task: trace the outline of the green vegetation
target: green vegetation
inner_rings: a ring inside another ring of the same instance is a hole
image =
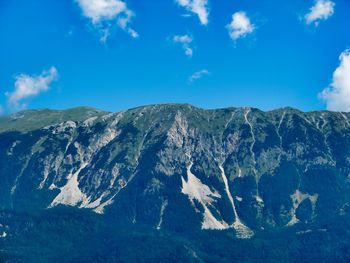
[[[13,131],[26,132],[35,130],[40,129],[47,126],[60,123],[68,120],[75,121],[82,121],[94,116],[98,117],[107,114],[107,112],[101,111],[93,108],[85,107],[79,107],[66,110],[51,110],[47,109],[39,110],[27,110],[18,112],[13,114],[9,116],[0,116],[0,133],[3,132]]]

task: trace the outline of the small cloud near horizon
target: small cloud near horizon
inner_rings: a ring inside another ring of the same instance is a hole
[[[45,70],[39,75],[32,75],[32,76],[25,74],[21,74],[15,77],[15,85],[14,83],[15,88],[13,92],[6,92],[7,99],[8,105],[11,111],[23,110],[23,109],[27,108],[27,104],[22,102],[29,98],[34,97],[38,95],[43,92],[45,92],[50,89],[50,84],[54,81],[56,81],[58,77],[58,73],[56,68],[52,66],[49,70]]]
[[[193,83],[196,80],[203,78],[205,76],[210,74],[210,72],[206,69],[201,70],[197,71],[190,76],[188,80],[189,83]]]
[[[319,98],[325,102],[328,110],[335,111],[339,111],[350,112],[350,48],[341,53],[339,60],[340,62],[333,74],[333,78],[332,83],[319,94]]]

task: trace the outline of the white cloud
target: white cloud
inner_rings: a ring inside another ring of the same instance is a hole
[[[321,20],[325,20],[327,19],[334,14],[334,9],[335,3],[329,0],[316,0],[314,6],[311,7],[309,11],[310,12],[305,15],[305,23],[309,25],[313,23],[317,26]]]
[[[231,23],[226,26],[227,29],[231,38],[231,39],[236,40],[247,35],[251,33],[255,30],[255,27],[251,22],[249,18],[246,14],[245,12],[241,11],[233,14]]]
[[[58,74],[55,67],[52,67],[48,70],[43,71],[40,75],[36,76],[32,76],[24,74],[21,74],[15,77],[15,90],[12,92],[7,92],[6,95],[8,98],[8,103],[11,109],[17,110],[26,108],[27,105],[21,102],[26,99],[37,95],[48,90],[50,86],[50,84],[58,78]]]
[[[191,36],[187,35],[177,35],[173,37],[173,42],[181,44],[183,49],[185,53],[188,57],[192,57],[193,53],[193,50],[191,46],[189,45],[192,43],[193,39]]]
[[[131,20],[135,14],[127,7],[126,3],[120,0],[76,0],[82,10],[84,16],[90,19],[92,23],[100,32],[102,36],[101,35],[100,41],[105,43],[110,34],[110,30],[114,21],[122,30],[128,33],[131,37],[136,38],[138,37],[138,33],[130,27]]]
[[[325,88],[319,95],[320,98],[325,101],[328,110],[337,111],[345,111],[350,112],[350,49],[347,49],[339,56],[340,64],[333,74],[333,80],[329,87]]]
[[[200,79],[206,75],[208,75],[211,73],[208,70],[204,69],[199,71],[198,71],[193,74],[189,77],[189,82],[191,83],[196,80]]]
[[[208,5],[208,0],[176,0],[176,1],[179,5],[183,7],[188,11],[193,13],[197,15],[202,25],[207,25],[208,23],[209,10]]]

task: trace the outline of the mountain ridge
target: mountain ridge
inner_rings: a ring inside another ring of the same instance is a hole
[[[269,114],[277,113],[282,111],[289,112],[293,112],[303,114],[340,114],[344,116],[343,114],[349,114],[346,112],[323,110],[319,110],[303,111],[299,109],[287,106],[270,110],[262,110],[258,108],[252,107],[233,107],[215,108],[211,109],[199,107],[193,105],[188,103],[163,103],[161,104],[152,104],[135,107],[120,111],[114,112],[106,111],[92,107],[86,106],[79,106],[71,108],[65,109],[51,109],[47,108],[39,109],[31,109],[19,111],[8,115],[4,115],[0,116],[0,132],[6,131],[2,126],[8,125],[14,120],[19,119],[25,116],[41,117],[43,115],[52,114],[56,119],[60,116],[61,121],[72,120],[82,121],[89,118],[89,117],[106,115],[109,114],[116,114],[128,111],[149,109],[153,107],[165,107],[174,108],[174,110],[179,110],[182,108],[192,108],[201,111],[213,112],[225,110],[229,111],[238,110],[244,110],[248,109],[252,111],[257,111]],[[41,125],[45,125],[43,126],[37,125],[33,128],[41,128],[46,125],[50,125],[50,122],[47,122]],[[7,130],[16,130],[17,125],[11,126]],[[25,131],[28,129],[18,128],[21,130]],[[85,117],[81,112],[87,113]],[[58,120],[53,120],[52,124],[56,121]]]
[[[238,240],[253,240],[273,232],[307,232],[310,227],[317,229],[332,228],[326,225],[347,216],[350,202],[350,133],[349,114],[338,112],[303,112],[288,108],[265,112],[251,108],[233,108],[213,110],[205,110],[185,104],[162,104],[135,108],[115,113],[78,108],[77,113],[71,110],[65,115],[54,113],[52,118],[46,111],[34,112],[45,119],[26,115],[10,129],[0,121],[0,211],[13,211],[19,213],[46,213],[59,210],[63,207],[87,210],[101,215],[100,220],[108,220],[112,225],[133,227],[146,226],[152,231],[184,233],[207,231],[228,231]],[[10,226],[3,240],[17,237]]]
[[[130,110],[135,110],[144,108],[148,108],[158,106],[163,107],[161,106],[168,107],[190,107],[195,108],[199,110],[209,111],[222,110],[247,109],[257,110],[266,113],[280,111],[284,110],[295,111],[303,113],[335,113],[339,112],[344,113],[349,113],[345,111],[318,110],[309,110],[305,111],[295,107],[289,106],[280,107],[268,110],[263,110],[257,107],[249,106],[232,106],[213,108],[208,108],[196,106],[192,104],[188,103],[156,103],[154,104],[147,104],[139,106],[133,107],[118,111],[108,111],[94,107],[88,106],[77,106],[64,109],[41,108],[27,109],[18,111],[13,113],[3,114],[0,118],[7,118],[18,115],[23,113],[38,112],[43,112],[47,111],[54,112],[62,112],[80,110],[89,110],[102,112],[109,113],[118,113]]]

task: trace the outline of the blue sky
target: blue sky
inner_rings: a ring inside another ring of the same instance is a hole
[[[74,0],[0,0],[0,105],[5,113],[26,108],[53,108],[60,109],[84,105],[111,111],[116,111],[147,104],[174,102],[187,103],[206,108],[216,108],[232,106],[251,106],[266,110],[287,106],[295,107],[303,110],[332,109],[348,109],[350,99],[342,102],[342,108],[330,107],[330,101],[339,106],[339,98],[348,95],[350,73],[348,65],[350,42],[350,2],[346,0],[332,0],[332,12],[318,19],[308,16],[318,1],[309,0],[224,0],[195,0],[206,4],[203,13],[193,11],[195,3],[191,0],[157,0],[151,1],[129,0],[89,0]],[[91,10],[99,1],[125,5],[120,13],[109,10]],[[320,99],[319,93],[330,85],[333,90],[339,87],[343,93],[334,95],[330,90],[326,101]],[[333,73],[342,66],[341,83],[335,84]],[[233,24],[233,14],[244,15]],[[36,87],[33,81],[45,82]]]

